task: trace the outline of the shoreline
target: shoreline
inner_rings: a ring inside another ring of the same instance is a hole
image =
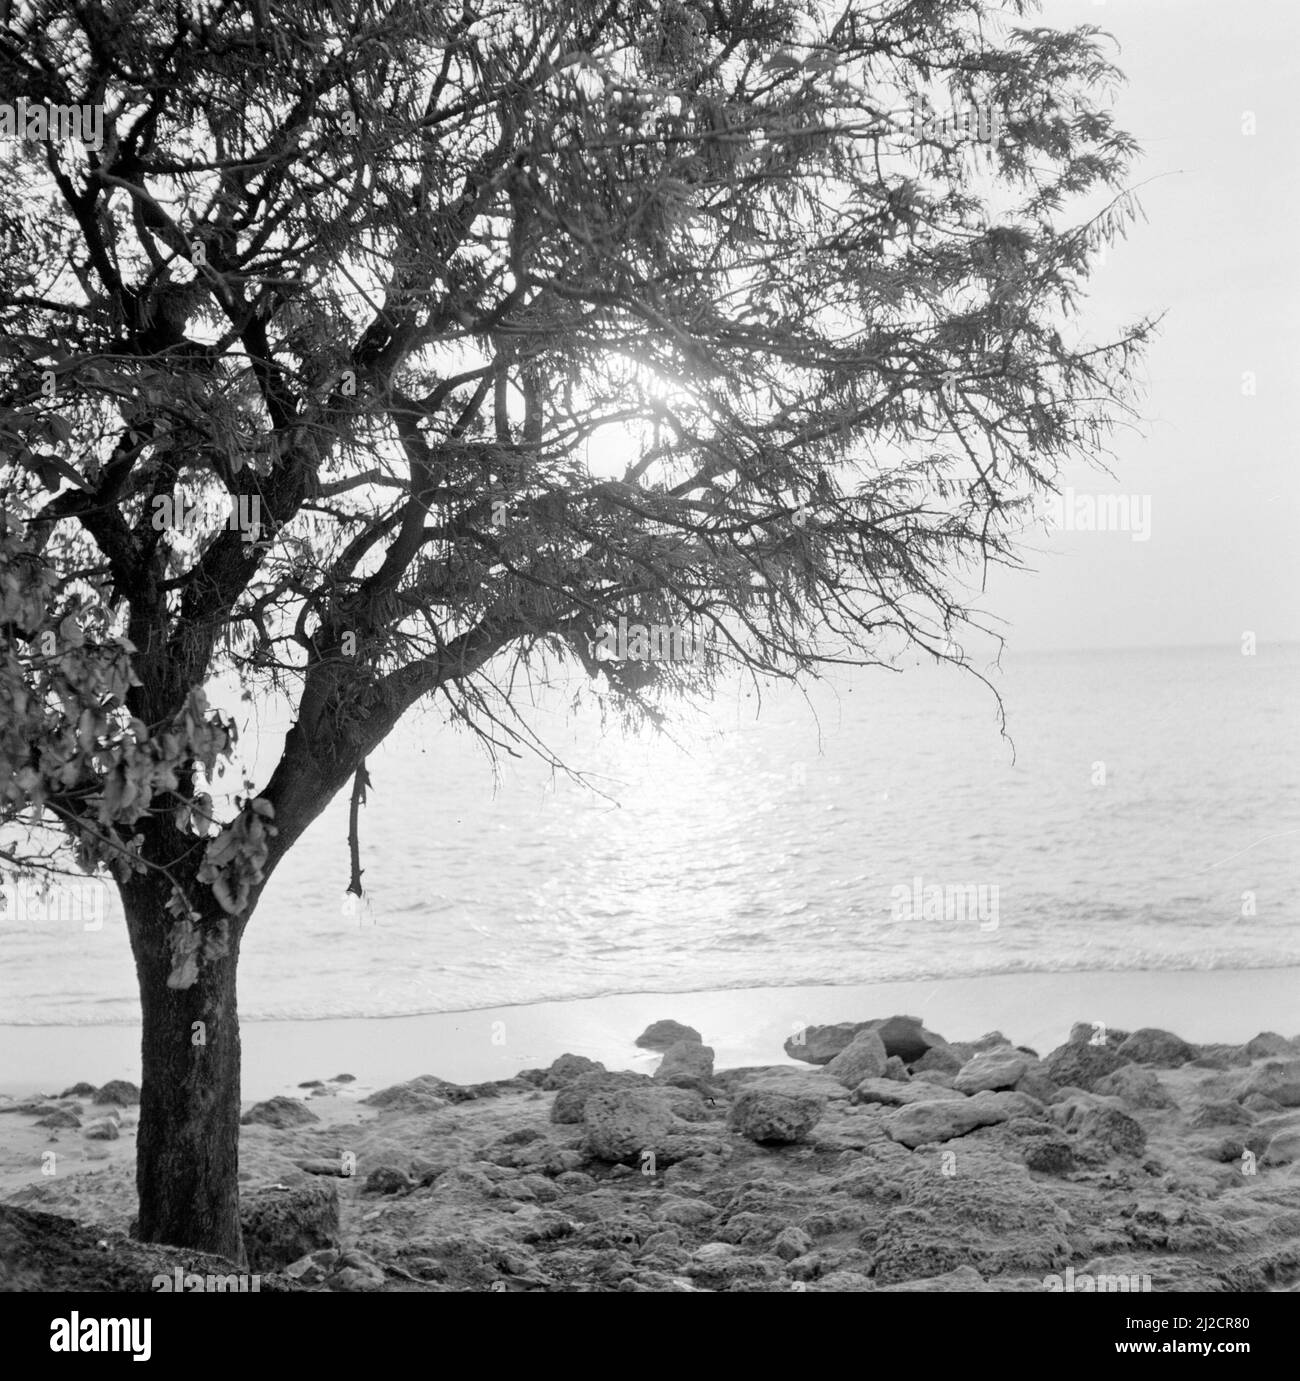
[[[1044,1054],[1064,1041],[1075,1021],[1093,1021],[1124,1029],[1152,1026],[1172,1030],[1194,1042],[1240,1042],[1270,1028],[1288,1037],[1300,1033],[1300,969],[1139,970],[983,975],[960,979],[725,989],[683,993],[636,993],[408,1016],[246,1021],[241,1026],[245,1102],[293,1091],[301,1081],[351,1073],[361,1092],[427,1073],[462,1084],[511,1077],[524,1068],[548,1066],[562,1052],[582,1055],[615,1068],[647,1068],[658,1056],[633,1045],[636,1035],[654,1020],[669,1017],[695,1027],[716,1051],[716,1068],[771,1064],[795,1026],[855,1021],[907,1012],[951,1040],[972,1040],[996,1029]],[[0,1026],[0,1093],[17,1098],[56,1092],[82,1079],[99,1084],[117,1077],[140,1082],[139,1026]]]

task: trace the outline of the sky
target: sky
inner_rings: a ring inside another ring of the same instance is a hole
[[[1068,499],[1085,509],[1099,495],[1125,501],[1139,530],[1036,530],[1022,544],[1026,571],[992,571],[978,611],[1021,650],[1239,644],[1248,632],[1261,644],[1300,639],[1299,417],[1293,405],[1300,345],[1300,273],[1294,248],[1300,209],[1300,107],[1291,94],[1300,87],[1300,4],[1287,0],[1044,0],[1041,12],[1020,22],[1060,27],[1092,23],[1115,35],[1115,62],[1129,77],[1116,102],[1117,119],[1144,148],[1132,175],[1145,215],[1099,267],[1083,310],[1090,335],[1101,341],[1142,316],[1166,314],[1142,368],[1141,422],[1115,438],[1111,476],[1080,460],[1060,477]]]
[[[1115,62],[1129,79],[1116,102],[1117,119],[1144,147],[1133,177],[1145,215],[1097,272],[1086,311],[1095,331],[1148,314],[1168,314],[1145,362],[1141,427],[1114,440],[1113,478],[1083,463],[1062,474],[1076,501],[1104,493],[1129,496],[1150,520],[1149,537],[1135,541],[1132,532],[1065,530],[1036,534],[1024,555],[1033,572],[994,572],[983,607],[1003,620],[1012,645],[1025,650],[1238,643],[1247,631],[1263,643],[1300,639],[1300,573],[1297,387],[1300,298],[1296,248],[1300,199],[1300,7],[1291,0],[1046,0],[1037,23],[1058,27],[1095,23],[1119,40]]]

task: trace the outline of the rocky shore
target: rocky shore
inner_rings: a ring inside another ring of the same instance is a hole
[[[428,1074],[364,1096],[349,1075],[307,1082],[302,1098],[276,1097],[247,1109],[241,1143],[245,1244],[261,1289],[359,1291],[1233,1291],[1300,1290],[1300,1040],[1265,1032],[1243,1045],[1194,1046],[1167,1031],[1076,1026],[1065,1044],[1041,1056],[995,1032],[972,1042],[948,1042],[911,1016],[802,1029],[785,1044],[793,1064],[718,1070],[701,1034],[671,1021],[655,1022],[636,1042],[663,1055],[654,1075],[615,1070],[574,1054],[506,1080],[461,1086]],[[137,1090],[120,1081],[97,1089],[82,1084],[37,1102],[0,1104],[0,1124],[22,1131],[0,1160],[9,1185],[21,1160],[24,1183],[0,1196],[0,1289],[147,1289],[159,1273],[232,1271],[230,1264],[131,1241],[134,1166],[125,1152],[99,1170],[32,1175],[32,1154],[130,1142]]]

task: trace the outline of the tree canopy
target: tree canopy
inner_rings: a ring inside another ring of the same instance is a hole
[[[514,679],[546,659],[572,659],[608,688],[609,702],[655,713],[664,690],[702,691],[731,672],[800,677],[828,664],[873,662],[899,636],[949,658],[987,564],[1013,561],[1026,514],[1070,456],[1102,456],[1151,322],[1091,343],[1075,324],[1094,254],[1136,211],[1125,185],[1136,148],[1108,111],[1117,74],[1099,31],[1034,27],[1030,4],[958,0],[652,0],[285,2],[45,0],[15,7],[0,35],[0,88],[32,106],[103,108],[103,144],[18,137],[0,146],[8,191],[0,217],[0,810],[10,823],[53,817],[71,835],[82,867],[111,869],[128,904],[171,946],[171,984],[184,988],[245,922],[274,865],[409,708],[431,695],[494,742],[532,739]],[[233,752],[234,723],[210,709],[203,690],[225,672],[292,696],[297,713],[275,770],[214,815],[213,776]],[[596,653],[618,618],[690,630],[707,652],[690,660],[612,661]]]

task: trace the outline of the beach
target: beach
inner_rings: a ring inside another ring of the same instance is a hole
[[[1016,974],[894,983],[726,989],[692,993],[645,993],[389,1018],[243,1022],[241,1033],[246,1102],[290,1091],[300,1082],[346,1072],[371,1089],[428,1072],[458,1083],[503,1078],[570,1052],[619,1068],[647,1057],[631,1041],[650,1022],[666,1015],[699,1029],[715,1050],[717,1068],[769,1063],[796,1026],[862,1019],[863,1014],[909,1012],[953,1040],[971,1040],[997,1029],[1042,1052],[1064,1041],[1072,1022],[1087,1020],[1127,1029],[1157,1025],[1202,1042],[1242,1042],[1262,1030],[1300,1033],[1300,968],[1250,970]],[[130,1026],[0,1026],[0,1093],[19,1098],[54,1092],[81,1080],[140,1079],[139,1030]]]
[[[1300,1288],[1300,1045],[1296,970],[1147,974],[1019,974],[965,981],[634,995],[383,1020],[247,1023],[240,1156],[241,1212],[254,1289],[352,1291],[850,1291],[1267,1290]],[[0,1122],[0,1282],[15,1288],[151,1289],[158,1279],[222,1279],[217,1261],[132,1241],[138,1092],[135,1071],[132,1028],[7,1028]],[[67,1242],[36,1260],[34,1241]],[[78,1231],[105,1245],[88,1253]]]

